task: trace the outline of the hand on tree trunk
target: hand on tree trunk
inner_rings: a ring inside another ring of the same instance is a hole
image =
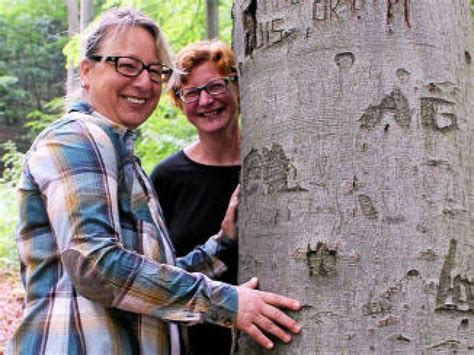
[[[238,295],[238,311],[236,324],[236,328],[246,333],[260,345],[268,349],[273,348],[273,342],[264,334],[267,333],[272,335],[287,343],[291,341],[291,337],[290,332],[296,334],[300,332],[301,326],[293,319],[279,309],[284,308],[294,311],[301,310],[301,304],[299,301],[277,294],[256,290],[259,280],[255,277],[249,281],[237,287]]]
[[[221,224],[221,232],[226,236],[233,240],[237,240],[237,224],[236,226],[237,218],[237,209],[239,201],[240,191],[240,183],[234,191],[230,199],[228,207],[225,215],[223,220]]]

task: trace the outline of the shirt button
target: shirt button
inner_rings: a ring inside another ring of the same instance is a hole
[[[230,327],[232,324],[231,320],[227,319],[224,320],[224,325],[228,327]]]

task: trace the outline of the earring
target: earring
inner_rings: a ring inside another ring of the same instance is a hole
[[[84,90],[88,90],[90,86],[91,85],[87,84],[81,83],[81,88],[86,89]]]

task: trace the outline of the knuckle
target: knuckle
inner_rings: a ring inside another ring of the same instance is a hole
[[[272,319],[278,319],[283,317],[281,316],[284,316],[283,312],[275,308],[274,308],[270,310],[269,314]]]

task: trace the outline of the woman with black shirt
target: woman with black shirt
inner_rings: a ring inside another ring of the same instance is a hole
[[[189,45],[178,53],[175,66],[180,73],[172,78],[170,94],[173,103],[183,111],[190,123],[196,127],[199,139],[183,150],[169,157],[155,167],[151,175],[152,182],[157,192],[177,255],[185,255],[191,250],[205,242],[209,235],[215,234],[219,231],[230,197],[238,184],[240,169],[240,133],[238,121],[239,111],[239,96],[235,56],[228,45],[218,40],[200,42]],[[189,344],[193,354],[229,354],[231,346],[231,330],[205,324],[188,328]],[[237,284],[237,251],[226,255],[228,270],[218,279],[229,283]]]

